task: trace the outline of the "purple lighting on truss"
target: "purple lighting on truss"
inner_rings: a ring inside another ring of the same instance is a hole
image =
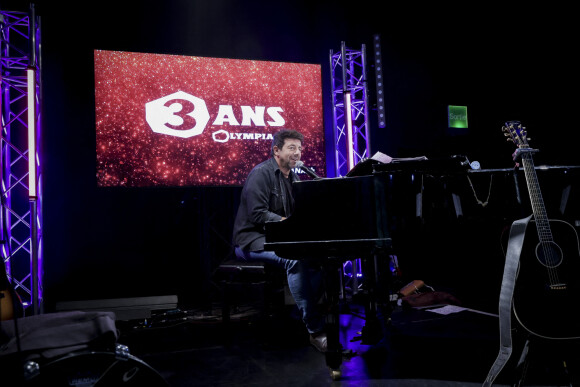
[[[0,80],[2,87],[0,103],[2,122],[2,132],[0,137],[1,159],[1,196],[0,228],[5,240],[1,250],[2,258],[11,284],[26,310],[32,309],[34,314],[40,313],[42,304],[42,210],[42,191],[40,175],[42,157],[39,153],[39,148],[41,129],[41,111],[40,24],[36,14],[32,3],[29,12],[13,12],[0,10],[0,54],[2,58]]]

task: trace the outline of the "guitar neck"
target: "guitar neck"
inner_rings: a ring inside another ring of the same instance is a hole
[[[553,241],[553,238],[542,195],[531,152],[524,152],[522,155],[522,163],[524,167],[524,171],[531,202],[532,208],[540,242],[549,242]]]

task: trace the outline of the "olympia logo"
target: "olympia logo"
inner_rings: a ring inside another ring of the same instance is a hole
[[[205,129],[210,121],[210,113],[204,100],[182,91],[177,92],[149,102],[145,105],[146,120],[153,132],[183,138],[189,138],[201,134]],[[274,126],[278,127],[285,125],[285,121],[281,114],[284,110],[280,107],[248,106],[240,106],[242,115],[241,122],[237,119],[231,105],[220,105],[211,126],[221,126],[227,123],[231,126]],[[212,138],[217,142],[225,142],[231,139],[272,139],[271,134],[251,133],[231,133],[221,128],[212,134]]]

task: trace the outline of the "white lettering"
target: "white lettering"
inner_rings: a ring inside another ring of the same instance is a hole
[[[273,120],[274,121],[268,121],[269,126],[281,126],[285,125],[285,121],[283,117],[278,113],[283,112],[283,109],[279,107],[268,107],[267,112]]]
[[[458,114],[450,113],[450,118],[453,120],[460,120],[465,121],[467,119],[466,115],[462,114]]]
[[[265,106],[256,106],[255,111],[249,106],[241,106],[242,114],[242,126],[251,126],[252,121],[256,126],[266,126],[264,120],[264,116]]]
[[[224,143],[228,141],[229,139],[229,133],[226,131],[222,129],[215,132],[212,135],[213,140],[216,142]]]
[[[223,125],[226,121],[231,125],[238,126],[241,124],[237,121],[233,112],[233,109],[231,105],[220,105],[217,116],[212,125]]]
[[[269,133],[230,133],[225,130],[221,129],[212,134],[212,139],[216,142],[224,143],[230,140],[269,140],[269,141],[273,140],[273,134]]]
[[[201,134],[209,121],[210,115],[204,100],[180,91],[158,99],[145,104],[146,120],[153,131],[157,133],[186,138]],[[278,127],[283,126],[287,123],[281,114],[284,110],[280,107],[250,106],[240,105],[242,117],[242,126],[249,126],[264,127],[268,126]],[[212,125],[219,126],[226,124],[233,126],[241,126],[231,105],[219,105],[218,111]],[[266,135],[257,133],[245,135],[244,139],[268,139]],[[235,136],[240,139],[241,134],[228,134],[228,138]],[[218,131],[220,141],[224,141],[222,132]],[[272,119],[266,122],[265,112]]]
[[[277,127],[284,126],[286,122],[280,113],[284,110],[280,107],[271,107],[267,108],[264,106],[257,106],[253,108],[250,106],[241,106],[242,118],[241,126],[252,126],[252,124],[256,126],[266,126],[268,125]],[[212,125],[218,126],[227,123],[233,126],[239,126],[240,124],[234,113],[232,105],[220,105],[217,115]],[[265,122],[265,113],[266,111],[272,120]]]

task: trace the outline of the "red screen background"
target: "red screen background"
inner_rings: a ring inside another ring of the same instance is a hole
[[[321,65],[153,54],[95,50],[95,88],[97,183],[103,187],[120,186],[135,187],[158,186],[208,186],[241,185],[252,167],[270,156],[271,139],[267,137],[282,128],[295,129],[305,135],[303,161],[321,176],[325,176],[325,155],[321,77]],[[146,104],[177,92],[183,92],[205,101],[210,119],[202,133],[188,138],[154,132],[146,119]],[[266,123],[276,121],[265,114],[265,126],[247,125],[233,125],[232,117],[242,124],[242,106],[278,107],[283,110],[279,114],[285,121],[284,126],[274,126]],[[229,105],[235,117],[227,116],[222,125],[213,125],[220,111],[220,105]],[[244,133],[258,139],[237,139]]]

